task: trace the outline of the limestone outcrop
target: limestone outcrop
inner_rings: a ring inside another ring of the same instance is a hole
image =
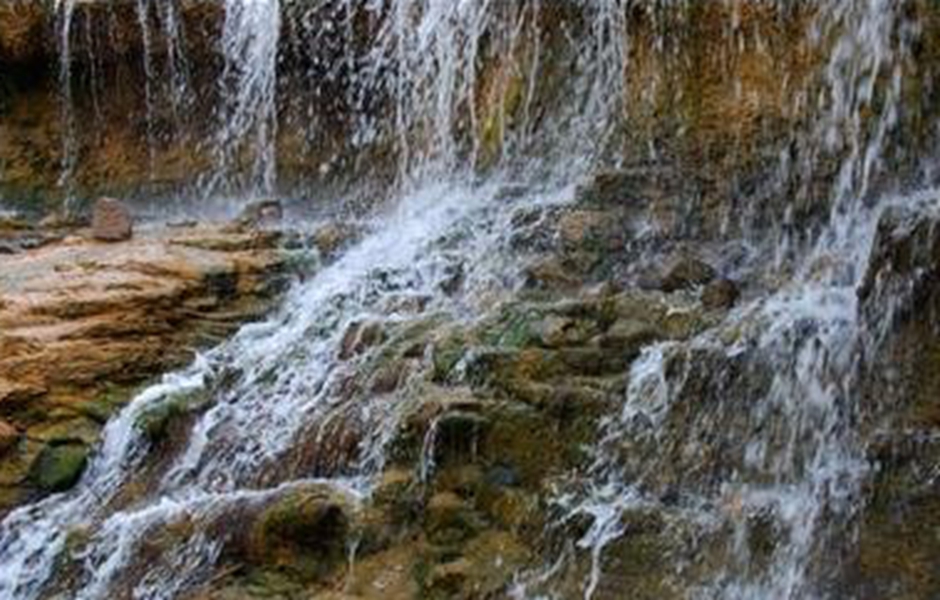
[[[287,258],[280,248],[284,237],[275,231],[237,230],[219,225],[198,225],[186,228],[146,227],[132,240],[107,243],[95,241],[90,230],[60,231],[44,246],[0,257],[0,414],[3,421],[0,430],[0,512],[36,493],[60,490],[74,483],[101,426],[141,383],[192,360],[195,351],[217,343],[244,322],[262,317],[288,279]],[[39,230],[27,229],[17,235],[43,235]]]

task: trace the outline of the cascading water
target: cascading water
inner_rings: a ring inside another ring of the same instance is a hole
[[[170,105],[172,130],[178,139],[187,128],[187,112],[194,104],[190,67],[186,55],[186,38],[179,14],[180,6],[177,0],[155,3],[145,0],[134,0],[133,16],[141,47],[142,95],[144,131],[141,141],[146,150],[148,178],[156,179],[155,164],[159,147],[169,141],[161,132],[163,103]],[[57,0],[55,5],[59,56],[59,88],[61,143],[61,170],[59,182],[70,200],[75,200],[76,170],[86,142],[75,88],[80,86],[75,77],[76,47],[85,46],[84,66],[89,72],[87,85],[96,122],[95,143],[100,143],[105,108],[101,96],[107,65],[103,56],[107,48],[119,46],[122,42],[116,35],[118,7],[109,7],[104,14],[108,21],[96,20],[93,7],[71,0]],[[78,40],[74,30],[78,22],[83,26],[83,38]],[[102,39],[101,28],[108,31],[107,39]],[[165,56],[160,57],[157,48],[165,50]]]
[[[897,121],[908,32],[903,30],[899,8],[894,3],[827,3],[813,22],[817,39],[836,38],[826,72],[824,110],[810,131],[813,142],[820,143],[806,168],[812,170],[825,152],[840,156],[841,167],[833,185],[829,221],[809,249],[797,254],[797,277],[770,296],[742,308],[718,327],[684,343],[671,342],[651,346],[633,365],[622,411],[603,420],[588,476],[556,499],[563,515],[558,527],[586,516],[592,524],[576,545],[590,554],[591,568],[582,588],[585,600],[595,596],[602,577],[605,548],[629,535],[628,516],[654,507],[708,536],[730,525],[733,540],[722,572],[695,588],[692,597],[752,599],[829,597],[824,584],[840,570],[835,544],[850,534],[869,465],[856,433],[859,361],[875,352],[858,307],[857,290],[862,283],[878,220],[886,207],[920,202],[920,195],[900,196],[882,193],[872,201],[872,185],[879,173],[886,140]],[[711,426],[726,423],[748,441],[729,463],[740,464],[731,476],[703,483],[694,469],[678,468],[679,486],[665,495],[682,499],[663,502],[661,474],[675,469],[676,454],[661,452],[668,439],[683,439],[683,452],[698,454],[713,447]],[[720,403],[713,411],[745,410],[744,424],[717,416],[715,424],[677,423],[671,412],[681,413],[695,395],[704,393],[704,400]],[[779,537],[767,570],[759,571],[748,543],[769,526]],[[522,578],[516,592],[521,597],[549,588],[561,565],[555,563],[547,573],[538,572]],[[766,385],[740,391],[741,362],[765,373]],[[708,356],[719,357],[711,374],[703,374],[693,365]],[[739,395],[745,406],[735,408],[721,397]],[[793,251],[790,240],[784,238],[776,253]],[[624,457],[624,448],[643,448],[635,458]]]
[[[208,188],[216,190],[234,175],[242,153],[247,153],[250,163],[248,187],[256,195],[270,195],[274,190],[276,172],[275,147],[278,121],[276,107],[278,42],[280,38],[281,20],[280,4],[276,1],[248,2],[241,0],[226,1],[222,46],[225,59],[225,70],[222,76],[224,107],[220,115],[221,128],[217,144],[218,170]]]
[[[266,323],[245,327],[233,340],[201,357],[189,370],[171,376],[137,397],[107,428],[96,456],[76,490],[13,512],[0,528],[0,595],[25,599],[43,597],[56,589],[56,561],[77,531],[88,531],[89,542],[80,557],[81,571],[68,585],[71,598],[93,599],[116,593],[141,598],[172,598],[209,577],[225,540],[209,533],[211,522],[221,514],[310,482],[322,482],[354,497],[368,492],[371,478],[381,469],[385,449],[407,404],[344,397],[344,378],[355,365],[337,360],[344,332],[355,322],[374,317],[405,328],[413,317],[383,308],[401,295],[434,298],[427,310],[471,314],[476,301],[471,291],[506,285],[519,265],[501,261],[492,251],[504,236],[513,208],[558,202],[570,197],[570,184],[584,165],[578,161],[521,198],[503,192],[508,182],[495,175],[488,185],[474,185],[456,157],[458,140],[470,137],[473,156],[478,146],[470,74],[479,60],[480,41],[492,26],[489,2],[432,2],[417,6],[402,0],[390,4],[393,43],[381,38],[364,72],[378,79],[377,63],[392,60],[396,131],[407,181],[398,201],[375,217],[362,241],[306,283],[294,289],[277,315]],[[228,102],[220,142],[222,182],[242,147],[253,155],[252,180],[255,193],[271,192],[274,184],[275,99],[280,10],[277,0],[227,2],[223,42],[226,65],[222,80]],[[191,394],[204,394],[212,400],[193,426],[186,446],[153,484],[146,497],[128,502],[125,490],[151,450],[139,424],[151,412]],[[606,39],[592,40],[577,49],[583,61],[597,52],[607,60],[597,71],[585,64],[585,81],[576,88],[581,106],[590,106],[596,113],[577,121],[598,136],[615,120],[605,81],[617,88],[621,70],[608,62],[624,53],[605,49],[622,41],[610,27],[608,11],[599,11]],[[318,478],[309,467],[282,470],[311,438],[326,454],[335,425],[358,429],[362,439],[353,455],[318,466],[329,478]],[[182,519],[199,522],[200,534],[146,566],[136,559],[149,534]],[[439,292],[454,253],[464,261],[468,293],[452,299]],[[416,149],[406,138],[426,126],[433,135],[429,145]],[[447,253],[435,252],[434,247],[451,236],[460,246]],[[361,95],[378,83],[364,74]]]
[[[62,150],[61,173],[59,184],[66,187],[71,186],[76,157],[75,122],[73,111],[72,78],[72,25],[76,2],[72,0],[56,0],[56,10],[59,20],[60,69],[59,78],[59,84],[61,91],[60,109],[62,124]],[[67,196],[71,195],[71,190],[67,189]]]
[[[146,110],[146,140],[148,151],[150,177],[153,177],[154,161],[154,155],[156,148],[156,144],[154,128],[155,124],[154,103],[152,84],[154,80],[154,74],[152,50],[151,30],[149,22],[150,18],[150,3],[146,0],[137,0],[137,14],[140,27],[143,50],[143,66],[145,78],[144,95]]]
[[[424,312],[471,320],[482,314],[493,297],[516,291],[521,267],[512,256],[501,257],[516,209],[566,203],[583,174],[620,161],[617,149],[631,66],[630,9],[693,11],[692,3],[634,3],[618,0],[577,3],[582,36],[544,0],[515,5],[485,0],[352,0],[321,3],[302,24],[326,32],[345,31],[341,68],[349,114],[351,146],[386,145],[397,166],[397,189],[389,206],[361,224],[366,233],[343,256],[291,291],[280,311],[264,323],[247,326],[232,339],[141,394],[108,425],[97,453],[77,488],[15,511],[0,525],[0,597],[45,598],[67,586],[71,598],[175,598],[210,580],[231,534],[214,525],[227,514],[263,503],[291,489],[316,482],[359,502],[367,499],[419,378],[408,379],[390,399],[349,392],[349,380],[372,356],[342,357],[345,334],[360,324],[380,320],[393,329],[418,325],[419,317],[397,308],[402,297],[428,299]],[[814,40],[829,56],[818,115],[793,145],[810,147],[806,164],[785,162],[784,179],[804,181],[816,162],[835,155],[840,165],[826,226],[804,246],[786,236],[765,253],[794,261],[794,280],[733,311],[724,321],[689,341],[649,345],[632,364],[624,404],[602,421],[589,466],[566,481],[554,500],[562,516],[548,535],[588,518],[587,530],[548,569],[518,574],[517,596],[553,595],[567,562],[586,558],[591,565],[577,587],[589,599],[603,587],[606,550],[631,533],[624,519],[635,511],[656,510],[703,537],[730,530],[720,569],[695,583],[689,595],[710,598],[825,597],[822,583],[833,574],[820,561],[841,529],[850,529],[867,464],[854,428],[857,369],[868,343],[859,321],[856,294],[879,214],[891,202],[914,202],[915,196],[883,199],[874,195],[884,149],[897,122],[906,49],[901,9],[886,1],[862,4],[831,0],[813,16]],[[226,0],[221,45],[224,62],[214,168],[205,187],[211,194],[270,196],[277,188],[278,72],[285,9],[278,0]],[[200,398],[185,444],[135,492],[133,482],[155,453],[140,424],[182,398]],[[731,453],[733,466],[707,478],[687,462],[706,453],[722,411],[741,416],[731,431],[748,441]],[[74,168],[69,29],[75,2],[61,0],[61,56],[66,181]],[[186,66],[171,4],[155,13],[164,25],[175,110],[183,107]],[[185,520],[194,530],[181,545],[141,559],[149,535]],[[755,570],[748,542],[766,524],[780,538],[767,570]],[[77,534],[87,539],[67,584],[56,571],[57,562]],[[681,422],[681,408],[701,396],[716,403],[712,421]],[[425,435],[421,482],[433,477],[438,420]],[[562,63],[571,70],[562,90],[540,90],[540,75]],[[465,284],[457,295],[441,292],[457,258]],[[148,142],[153,147],[152,67],[146,57]],[[139,0],[140,22],[149,58],[149,2]],[[359,9],[369,16],[373,36],[364,43],[356,29]],[[566,52],[542,48],[548,32],[564,39]],[[740,371],[753,371],[759,384],[739,390]],[[353,450],[334,450],[347,433],[356,439]],[[552,105],[552,118],[537,114],[540,103]],[[728,30],[736,32],[740,16],[736,9]],[[560,31],[547,31],[549,16]]]

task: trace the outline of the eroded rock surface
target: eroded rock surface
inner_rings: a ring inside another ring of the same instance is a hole
[[[195,350],[217,343],[245,321],[259,318],[267,311],[288,278],[287,260],[280,248],[283,237],[278,232],[239,231],[208,225],[184,229],[154,228],[142,231],[132,242],[100,243],[85,231],[59,234],[66,237],[38,248],[0,257],[0,412],[5,427],[0,432],[4,454],[0,471],[0,513],[36,492],[57,491],[69,487],[80,475],[88,450],[101,426],[143,381],[191,361]]]

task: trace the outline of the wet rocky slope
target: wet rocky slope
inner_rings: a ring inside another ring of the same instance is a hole
[[[17,0],[0,7],[0,208],[22,216],[0,224],[0,569],[0,597],[89,599],[620,598],[932,598],[940,594],[940,411],[937,376],[940,255],[937,83],[940,11],[932,2],[649,2],[641,0],[420,2],[416,0],[39,2]],[[118,194],[148,220],[131,241],[106,244],[69,225],[103,192]],[[244,205],[277,207],[277,232],[247,220],[227,225],[179,223],[179,214],[235,213]]]

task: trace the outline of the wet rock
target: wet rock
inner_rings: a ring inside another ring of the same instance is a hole
[[[466,411],[455,411],[441,417],[437,423],[437,428],[433,459],[436,465],[444,466],[450,463],[468,464],[475,461],[479,453],[481,441],[484,437],[488,423],[485,417],[475,413]]]
[[[658,340],[663,338],[665,334],[662,328],[655,324],[630,318],[620,318],[597,339],[598,344],[606,350],[631,357],[637,356],[643,347]]]
[[[96,433],[138,384],[192,360],[193,350],[217,343],[247,320],[260,319],[275,300],[285,281],[282,269],[284,259],[274,238],[221,231],[218,227],[202,226],[187,230],[147,229],[123,244],[103,244],[81,237],[3,258],[0,275],[0,414],[31,439],[50,441],[76,441],[68,436],[70,419],[82,442],[93,443]],[[180,428],[172,410],[142,427],[157,440]],[[9,507],[10,494],[0,497],[0,512]],[[191,415],[193,411],[181,410],[177,416]]]
[[[38,228],[42,230],[65,230],[91,226],[93,221],[85,214],[70,212],[61,209],[54,210],[45,215],[38,223]]]
[[[463,285],[465,278],[465,269],[463,264],[458,262],[447,265],[444,270],[444,277],[438,286],[445,295],[452,296],[459,292]]]
[[[855,584],[844,593],[863,598],[926,598],[940,595],[940,538],[936,535],[940,522],[940,480],[934,475],[940,462],[940,403],[937,392],[940,387],[940,299],[940,222],[936,216],[936,199],[928,199],[922,206],[888,208],[879,221],[866,275],[858,291],[861,315],[872,340],[861,374],[859,407],[872,468],[856,539],[852,540],[853,553],[845,579]]]
[[[0,377],[0,406],[5,412],[14,411],[28,405],[34,400],[43,396],[48,392],[48,389],[38,385],[22,383],[14,383],[7,379]],[[0,347],[11,353],[15,351],[12,344],[7,344],[6,340],[0,337]]]
[[[936,284],[940,270],[940,220],[929,207],[929,201],[920,207],[893,207],[886,209],[878,224],[866,272],[857,292],[861,305],[860,309],[872,329],[876,330],[890,326],[892,318],[903,317],[906,311],[898,311],[903,306],[911,307],[930,302],[930,297],[940,297]]]
[[[579,188],[577,193],[579,201],[584,204],[608,207],[617,206],[643,207],[664,198],[668,194],[669,169],[657,166],[643,166],[618,170],[610,170],[596,174],[591,181]]]
[[[331,573],[337,566],[345,564],[349,537],[352,532],[355,509],[346,497],[326,486],[307,486],[289,491],[264,509],[251,526],[248,557],[253,564],[273,566],[290,569],[306,580],[322,579]]]
[[[449,380],[455,369],[465,355],[468,349],[468,338],[466,332],[459,330],[444,331],[431,341],[431,357],[432,365],[431,380],[437,383],[445,383]]]
[[[453,492],[442,492],[433,496],[428,503],[426,510],[425,528],[431,541],[436,544],[445,545],[451,545],[458,544],[476,535],[485,525],[469,504]]]
[[[564,247],[570,249],[576,249],[601,252],[606,251],[615,251],[624,244],[623,233],[626,224],[622,222],[623,216],[611,211],[577,209],[564,212],[559,220],[557,227],[559,236]]]
[[[564,265],[561,259],[553,256],[540,259],[527,266],[523,271],[524,284],[525,288],[551,291],[572,291],[578,288],[583,284],[583,280]]]
[[[108,242],[117,242],[129,240],[133,234],[133,221],[129,210],[121,201],[110,198],[100,198],[94,204],[92,214],[92,235],[96,240]]]
[[[68,490],[76,484],[81,476],[86,466],[88,457],[88,449],[84,444],[71,443],[47,445],[40,453],[31,467],[30,478],[35,486],[43,492],[60,492]]]
[[[516,537],[506,532],[496,531],[486,531],[469,540],[461,549],[460,557],[445,562],[433,568],[428,579],[427,592],[431,597],[439,596],[455,598],[495,598],[508,596],[513,575],[526,565],[532,554]]]
[[[406,364],[402,361],[393,361],[378,368],[370,379],[369,389],[371,393],[379,395],[392,393],[398,388],[407,376],[408,369]]]
[[[661,281],[660,289],[668,294],[679,290],[696,288],[708,284],[717,277],[717,273],[711,265],[695,257],[689,256],[681,256],[671,263]]]
[[[0,420],[0,458],[1,458],[15,447],[19,442],[20,436],[18,431],[11,425],[4,420]]]
[[[186,420],[193,415],[207,406],[210,398],[207,392],[203,387],[190,392],[177,394],[165,400],[156,406],[143,411],[136,419],[135,425],[152,444],[158,444],[166,440],[171,434],[176,424]]]
[[[589,320],[580,320],[553,314],[549,314],[533,322],[530,326],[531,332],[541,345],[547,348],[558,348],[568,346],[584,345],[597,331],[597,326]]]
[[[357,355],[363,354],[369,349],[382,343],[386,338],[385,330],[381,322],[377,321],[372,321],[368,322],[355,322],[349,325],[344,334],[340,347],[339,359],[343,360],[347,360]]]
[[[275,226],[281,222],[284,216],[282,204],[276,200],[267,199],[249,203],[244,207],[235,221],[238,226],[244,228],[261,228]]]
[[[311,240],[313,245],[319,252],[321,257],[328,259],[334,258],[340,251],[359,238],[362,233],[361,229],[351,224],[335,222],[330,222],[320,227],[312,233]]]
[[[0,215],[0,235],[32,230],[33,228],[29,223],[19,218]]]
[[[724,278],[720,278],[706,285],[702,291],[701,296],[701,301],[706,310],[727,310],[733,307],[737,301],[740,294],[737,285],[732,281]]]

